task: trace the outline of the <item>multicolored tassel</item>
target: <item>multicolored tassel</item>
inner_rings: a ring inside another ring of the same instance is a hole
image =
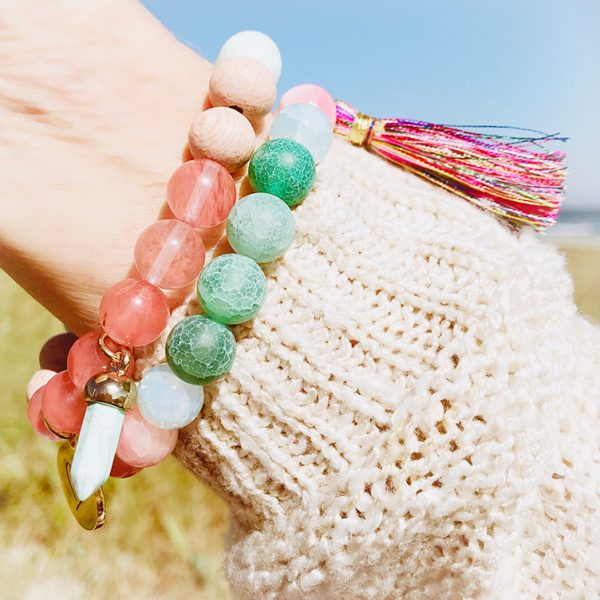
[[[401,118],[376,119],[358,112],[351,105],[337,100],[337,116],[335,131],[356,145],[361,145],[394,163],[518,225],[527,224],[539,231],[553,225],[556,221],[564,195],[565,174],[564,153],[543,148],[543,143],[566,140],[556,135],[515,128],[486,126],[466,126],[460,128]],[[516,135],[506,135],[502,130],[512,129]],[[517,132],[537,135],[518,135]],[[488,129],[485,133],[477,130]]]

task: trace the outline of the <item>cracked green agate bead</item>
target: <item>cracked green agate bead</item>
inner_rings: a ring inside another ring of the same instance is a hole
[[[314,185],[316,174],[315,162],[309,150],[301,144],[293,140],[285,138],[276,138],[262,145],[255,152],[250,162],[248,173],[250,182],[254,191],[272,194],[280,198],[289,206],[294,206],[303,201]]]
[[[262,306],[266,297],[267,281],[263,272],[253,259],[237,254],[224,254],[211,261],[204,269],[198,282],[198,296],[201,304],[207,316],[220,323],[227,324],[239,324],[252,318]]]
[[[181,379],[186,382],[197,385],[202,385],[215,381],[229,371],[234,361],[236,344],[234,336],[228,328],[202,315],[195,315],[184,319],[175,326],[168,337],[166,345],[166,354],[168,363],[172,371]]]
[[[229,214],[227,224],[227,237],[230,244],[237,253],[248,257],[259,263],[264,263],[272,261],[282,256],[292,243],[295,233],[295,225],[292,211],[282,200],[272,194],[262,193],[254,193],[238,201]]]

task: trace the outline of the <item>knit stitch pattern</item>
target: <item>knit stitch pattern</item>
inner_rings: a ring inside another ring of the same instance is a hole
[[[283,258],[265,267],[269,289],[265,305],[251,322],[233,328],[239,346],[231,374],[206,388],[205,406],[199,419],[182,431],[176,454],[185,465],[227,497],[234,519],[227,565],[234,599],[507,599],[596,598],[600,596],[600,332],[575,311],[571,282],[559,253],[529,231],[515,232],[470,204],[344,142],[336,141],[327,159],[320,165],[315,189],[295,212],[298,235]],[[139,363],[141,370],[163,359],[165,335]],[[185,315],[198,312],[198,304],[192,299],[173,314],[171,326]]]

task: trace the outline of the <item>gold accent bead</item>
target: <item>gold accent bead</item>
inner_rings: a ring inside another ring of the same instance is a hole
[[[137,397],[137,384],[132,379],[118,375],[109,371],[108,373],[101,373],[91,378],[86,384],[84,390],[84,400],[88,402],[99,402],[111,405],[119,408],[123,410],[128,410],[134,407]]]
[[[50,424],[44,416],[43,420],[46,427],[49,431],[58,437],[67,440],[74,438],[76,434],[70,434],[64,433],[59,431],[51,425]]]

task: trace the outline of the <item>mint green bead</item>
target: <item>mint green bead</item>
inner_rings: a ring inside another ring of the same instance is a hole
[[[168,363],[172,371],[182,380],[195,385],[202,385],[214,381],[227,373],[230,369],[234,361],[236,344],[234,336],[227,327],[204,316],[196,315],[184,319],[175,326],[168,337],[166,345],[166,354]]]
[[[266,297],[267,281],[263,272],[253,259],[237,254],[226,254],[218,257],[210,262],[204,269],[198,282],[198,296],[206,315],[218,322],[226,324],[239,324],[252,318],[262,306]]]
[[[247,196],[236,203],[229,214],[227,224],[227,235],[229,243],[237,253],[248,257],[259,263],[270,262],[282,256],[292,243],[295,233],[295,224],[293,214],[289,207],[280,199],[272,194],[262,193],[255,193]]]
[[[255,152],[250,162],[248,174],[250,182],[254,191],[270,193],[280,198],[289,206],[294,206],[303,201],[314,185],[316,174],[315,162],[309,150],[301,144],[293,140],[285,138],[276,138],[262,145]]]

